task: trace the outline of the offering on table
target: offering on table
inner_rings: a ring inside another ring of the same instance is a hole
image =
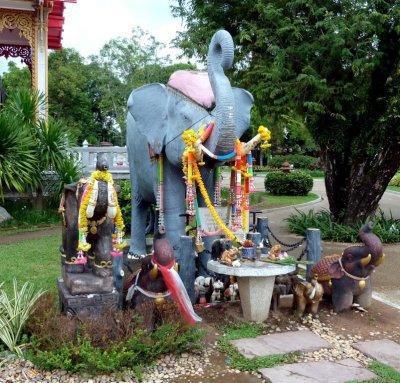
[[[282,260],[288,258],[288,256],[287,252],[283,251],[282,250],[281,245],[278,244],[273,246],[272,247],[268,253],[268,259],[275,261]]]
[[[220,262],[226,264],[230,266],[234,263],[233,262],[237,260],[239,253],[239,252],[238,248],[234,247],[231,248],[226,250],[222,253],[221,259],[220,257]]]
[[[251,240],[247,239],[243,242],[242,252],[242,256],[244,259],[255,260],[256,258],[256,249],[255,245]]]

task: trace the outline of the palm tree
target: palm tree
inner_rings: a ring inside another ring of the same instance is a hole
[[[6,104],[0,112],[0,195],[3,196],[3,185],[8,188],[22,191],[30,187],[36,189],[38,196],[37,201],[40,208],[42,200],[42,184],[47,181],[45,177],[45,171],[51,170],[57,174],[59,182],[74,180],[79,177],[79,168],[68,153],[72,138],[65,126],[51,119],[47,122],[37,116],[37,110],[44,101],[43,97],[37,94],[33,94],[26,90],[22,89],[8,96]],[[55,190],[61,190],[60,185],[56,185]],[[2,169],[8,169],[7,176]],[[4,140],[8,134],[8,140]],[[1,124],[5,125],[3,129]]]

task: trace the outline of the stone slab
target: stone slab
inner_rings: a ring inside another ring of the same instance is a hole
[[[119,293],[114,289],[111,293],[95,294],[90,294],[72,295],[68,290],[63,279],[59,278],[57,281],[57,285],[59,294],[60,310],[63,313],[69,315],[96,316],[102,313],[103,311],[111,308],[117,310],[119,298]]]
[[[105,277],[101,277],[97,276],[90,272],[82,273],[74,273],[64,272],[63,277],[65,284],[69,291],[70,295],[92,294],[111,293],[114,288],[114,281],[112,275]]]
[[[244,261],[240,267],[234,267],[222,264],[217,261],[212,260],[207,263],[207,267],[209,270],[219,274],[231,275],[239,277],[262,277],[273,276],[291,273],[291,272],[295,271],[296,267],[291,265],[281,265],[275,264],[259,261]]]
[[[259,369],[259,371],[268,382],[273,383],[343,383],[351,381],[361,381],[374,379],[378,376],[365,368],[353,359],[344,359],[336,362],[324,361],[288,364],[272,368]]]
[[[388,365],[400,372],[400,345],[394,341],[386,339],[377,340],[358,342],[352,346],[367,356],[375,359],[380,362]]]
[[[241,354],[250,359],[255,357],[289,353],[298,351],[303,352],[307,352],[316,351],[322,348],[331,348],[332,346],[326,341],[309,330],[299,330],[297,331],[292,331],[259,336],[255,338],[247,338],[231,341]]]

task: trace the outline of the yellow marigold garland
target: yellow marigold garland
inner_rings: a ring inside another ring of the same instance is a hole
[[[217,211],[211,201],[206,188],[204,184],[194,155],[195,151],[195,144],[202,132],[198,134],[192,129],[188,129],[182,133],[182,139],[185,143],[186,147],[182,157],[183,167],[183,171],[186,176],[187,184],[187,188],[191,188],[191,184],[193,179],[197,184],[207,207],[216,223],[229,239],[239,241],[234,232],[229,229],[220,217]],[[260,140],[264,142],[259,146],[263,149],[267,149],[272,146],[269,142],[271,139],[271,133],[268,128],[261,125],[258,129],[258,135],[252,139],[256,145]],[[235,152],[241,157],[248,153],[244,151],[243,143],[238,138],[235,144]],[[248,209],[243,209],[242,216],[243,227],[248,227]],[[247,168],[237,169],[233,166],[232,169],[239,171],[243,174],[245,178],[249,178],[253,175],[247,172]]]
[[[97,171],[92,172],[86,186],[79,209],[78,227],[79,233],[78,251],[86,252],[90,249],[91,245],[86,242],[86,234],[87,236],[89,222],[86,213],[93,190],[93,185],[95,181],[103,181],[112,185],[114,184],[112,174],[107,171],[95,170]],[[122,241],[124,226],[122,214],[118,201],[115,189],[114,187],[116,206],[116,214],[114,221],[117,233],[116,236],[117,240],[114,246],[118,249],[122,249],[127,246],[126,242]]]

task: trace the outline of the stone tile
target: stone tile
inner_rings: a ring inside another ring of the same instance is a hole
[[[344,359],[336,362],[324,361],[301,363],[297,363],[279,366],[278,367],[261,369],[259,371],[268,382],[273,383],[343,383],[354,380],[361,381],[377,378],[375,374],[365,368],[353,359]]]
[[[395,369],[400,372],[400,345],[394,341],[386,339],[377,340],[358,342],[353,345],[353,347],[368,356],[375,359],[380,362],[387,364]]]
[[[316,351],[322,348],[330,348],[331,346],[328,342],[312,332],[308,330],[301,330],[297,331],[293,331],[264,335],[254,338],[247,338],[230,341],[238,350],[242,354],[247,358],[253,358],[259,356],[263,356],[277,354],[284,354],[297,351],[301,351],[305,352]]]

